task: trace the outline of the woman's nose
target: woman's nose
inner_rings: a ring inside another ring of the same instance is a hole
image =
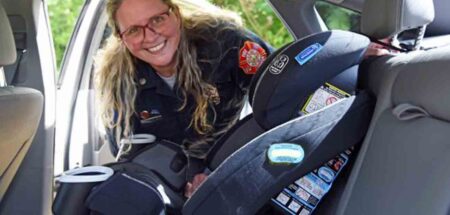
[[[155,30],[149,27],[145,27],[144,30],[144,42],[153,42],[159,35]]]

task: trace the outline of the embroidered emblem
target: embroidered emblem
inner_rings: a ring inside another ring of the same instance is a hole
[[[162,116],[158,110],[154,109],[150,110],[151,111],[144,110],[139,113],[141,120],[140,119],[141,124],[145,124],[154,123],[162,119]]]
[[[144,120],[150,118],[151,114],[146,110],[142,111],[140,113],[140,118]]]
[[[258,44],[254,42],[249,41],[245,41],[244,46],[240,49],[239,58],[239,65],[242,70],[247,74],[255,74],[257,70],[261,65],[266,58],[267,58],[267,54],[265,50]]]

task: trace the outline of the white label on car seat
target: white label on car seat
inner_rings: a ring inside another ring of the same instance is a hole
[[[289,62],[289,58],[288,56],[283,54],[283,55],[278,56],[271,64],[269,68],[270,73],[277,75],[281,73],[288,63]]]
[[[302,188],[300,186],[295,192],[296,195],[306,202],[308,202],[309,199],[311,195]]]
[[[309,215],[310,213],[310,211],[304,208],[303,208],[301,212],[300,211],[299,215]]]
[[[310,173],[296,181],[295,183],[314,196],[319,199],[323,197],[330,187],[330,185],[326,183],[321,179],[314,174]]]
[[[326,84],[322,86],[311,95],[301,110],[300,114],[307,114],[321,109],[329,105],[330,105],[339,100],[346,97],[348,97],[351,95],[328,83],[324,83]]]
[[[288,207],[290,209],[294,212],[298,212],[300,210],[301,206],[301,204],[293,200],[293,202],[292,200]]]
[[[282,192],[277,196],[276,200],[277,200],[284,205],[288,204],[287,203],[290,199],[291,198]]]
[[[309,214],[314,211],[324,195],[330,190],[334,180],[336,178],[348,161],[349,157],[353,150],[353,146],[343,153],[341,153],[317,169],[314,170],[291,184],[283,190],[277,198],[272,200],[285,211],[292,213],[292,212],[285,203],[289,204],[290,202],[295,200],[302,205],[302,209],[299,214]]]

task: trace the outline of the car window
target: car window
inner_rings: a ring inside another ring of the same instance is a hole
[[[333,29],[346,30],[354,32],[360,32],[360,18],[361,16],[359,12],[356,12],[337,5],[333,4],[323,1],[317,1],[315,4],[316,9],[329,29]]]
[[[54,42],[57,67],[60,68],[61,61],[68,42],[72,33],[72,29],[74,29],[74,26],[82,8],[84,1],[82,0],[74,0],[70,1],[62,0],[47,0],[50,21]],[[59,74],[59,69],[57,71]],[[57,78],[59,75],[57,73]]]
[[[237,1],[233,0],[209,0],[213,3],[218,6],[238,13],[242,17],[244,26],[258,35],[265,41],[274,47],[278,48],[288,43],[293,41],[293,38],[288,31],[281,21],[269,5],[266,0]]]

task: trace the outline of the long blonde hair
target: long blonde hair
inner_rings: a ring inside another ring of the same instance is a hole
[[[124,0],[109,0],[107,4],[107,12],[109,16],[108,23],[112,30],[113,35],[107,39],[106,45],[98,52],[96,59],[96,90],[98,94],[99,102],[99,114],[101,119],[106,127],[114,130],[116,143],[119,143],[121,138],[127,138],[131,136],[133,131],[132,118],[135,113],[135,102],[137,93],[135,59],[121,41],[115,17],[116,12]],[[200,37],[195,32],[201,31],[212,27],[216,27],[220,26],[224,23],[228,23],[226,28],[234,28],[239,29],[242,23],[239,17],[233,13],[210,6],[205,12],[205,8],[187,7],[192,4],[186,4],[186,1],[160,0],[165,4],[172,8],[173,12],[182,20],[181,38],[178,50],[176,54],[177,66],[177,82],[183,97],[184,101],[179,111],[183,110],[186,107],[188,95],[193,97],[196,105],[190,124],[199,135],[205,135],[209,133],[213,130],[212,123],[208,121],[207,112],[209,105],[209,100],[208,89],[211,89],[211,85],[202,79],[202,74],[197,62],[197,54],[196,47],[189,41],[193,37]],[[185,6],[180,8],[178,5]]]

